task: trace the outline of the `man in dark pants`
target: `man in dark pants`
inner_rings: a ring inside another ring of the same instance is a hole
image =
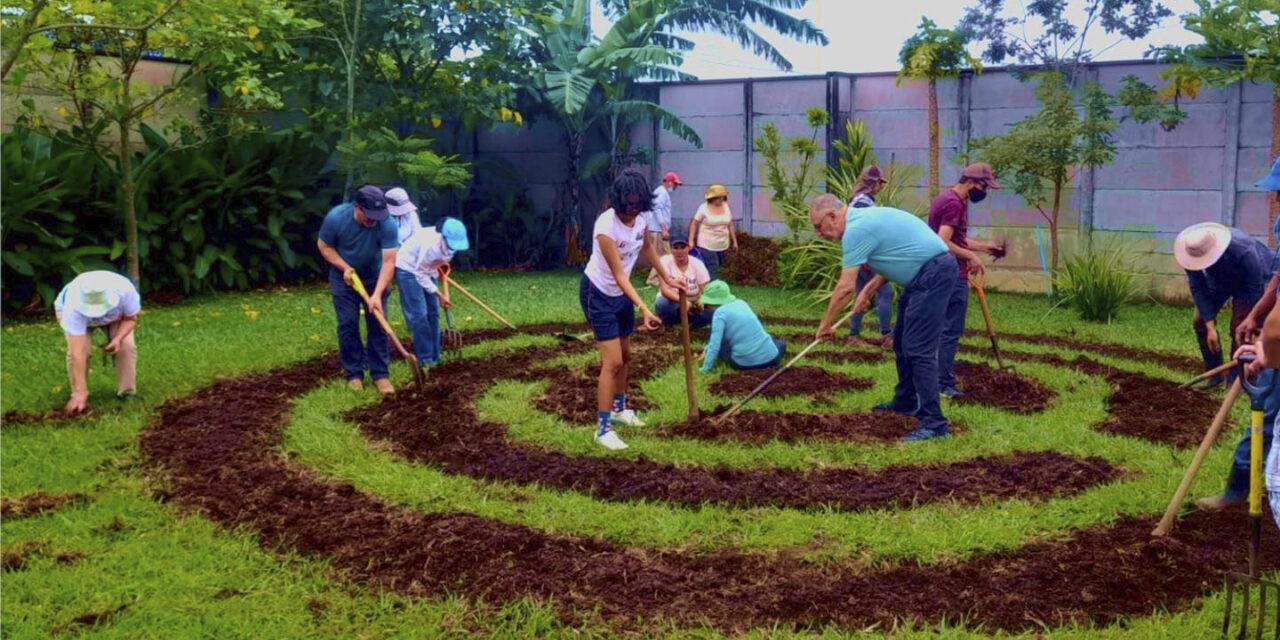
[[[899,381],[892,401],[875,408],[915,416],[921,421],[919,427],[904,438],[913,441],[947,436],[950,428],[939,403],[937,350],[945,316],[947,295],[954,282],[957,263],[942,240],[914,215],[901,210],[885,207],[855,209],[843,204],[835,195],[825,194],[811,202],[810,220],[819,235],[829,240],[841,240],[843,250],[842,271],[816,335],[819,340],[834,339],[834,323],[856,290],[857,275],[862,264],[869,264],[876,275],[854,302],[854,312],[866,312],[873,294],[886,279],[903,286],[893,338]]]
[[[1001,189],[990,164],[974,163],[965,168],[959,182],[942,192],[932,200],[929,209],[928,225],[944,241],[959,263],[958,277],[954,282],[949,293],[945,323],[939,346],[939,384],[942,394],[951,397],[961,396],[954,373],[955,358],[965,326],[969,294],[968,273],[981,273],[984,267],[976,252],[981,251],[996,255],[1002,249],[997,245],[968,237],[968,204],[982,202],[990,191]]]
[[[329,282],[337,318],[337,331],[341,363],[351,389],[361,391],[366,368],[380,393],[389,394],[395,391],[389,380],[389,343],[386,335],[371,313],[366,314],[367,346],[361,342],[359,322],[362,299],[352,287],[353,276],[358,276],[366,286],[372,285],[370,310],[382,311],[394,277],[397,246],[397,224],[390,219],[382,190],[367,184],[358,190],[353,203],[340,204],[327,212],[321,227],[317,244],[320,253],[330,265]]]
[[[1195,308],[1193,328],[1198,340],[1206,370],[1222,365],[1223,357],[1216,322],[1217,313],[1230,300],[1232,304],[1232,316],[1229,334],[1235,350],[1235,330],[1262,296],[1271,275],[1272,252],[1262,243],[1243,231],[1216,223],[1200,223],[1184,229],[1175,240],[1174,253],[1176,261],[1186,272]],[[1214,386],[1222,381],[1222,376],[1216,376],[1210,383]],[[1227,376],[1228,381],[1235,379],[1233,373]]]

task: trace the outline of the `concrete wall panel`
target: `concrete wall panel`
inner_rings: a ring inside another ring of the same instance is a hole
[[[1094,193],[1096,211],[1094,226],[1098,229],[1120,231],[1135,231],[1176,233],[1187,226],[1201,222],[1228,222],[1221,219],[1222,197],[1220,191],[1191,191],[1107,190],[1100,189]]]
[[[1166,131],[1157,123],[1141,123],[1129,120],[1119,124],[1115,132],[1115,142],[1118,148],[1145,147],[1224,147],[1226,143],[1226,104],[1190,104],[1183,107],[1189,118],[1172,131]],[[1113,115],[1120,116],[1120,110],[1116,110]]]
[[[1038,104],[1034,94],[1035,88],[1034,84],[1021,82],[1010,73],[984,73],[973,77],[972,86],[971,108],[975,110],[993,108],[1035,108]]]
[[[1238,153],[1236,187],[1239,192],[1250,192],[1259,190],[1253,185],[1269,173],[1274,161],[1268,148],[1241,148]]]
[[[856,111],[852,114],[854,119],[866,122],[876,147],[913,147],[928,148],[928,109],[894,109],[892,110],[870,110]],[[959,111],[955,109],[939,110],[940,141],[943,147],[958,147],[959,123]]]
[[[687,186],[680,191],[690,190],[689,185],[708,185],[714,183],[741,185],[743,181],[744,169],[744,158],[741,152],[688,151],[684,152],[663,152],[660,165],[668,170],[676,170]]]
[[[1142,189],[1165,190],[1170,189],[1221,190],[1225,150],[1208,148],[1185,149],[1173,148],[1169,149],[1129,149],[1120,153],[1113,164],[1099,169],[1096,173],[1096,189]]]
[[[736,83],[702,85],[692,84],[662,86],[660,96],[660,102],[663,107],[681,116],[735,115],[743,113],[743,84]]]
[[[918,81],[903,81],[899,86],[896,76],[862,76],[855,79],[853,109],[860,110],[915,109],[928,106],[928,82]],[[946,79],[938,82],[939,109],[957,108],[957,79]]]
[[[753,111],[758,114],[804,114],[807,109],[813,107],[826,108],[826,93],[827,85],[825,78],[790,81],[778,81],[758,82],[753,84]]]
[[[684,121],[696,130],[703,143],[702,151],[720,151],[741,150],[743,146],[743,129],[745,121],[743,115],[733,115],[729,116],[703,116],[685,117]],[[660,130],[659,148],[665,151],[696,151],[697,147],[665,130]]]
[[[1162,87],[1169,83],[1159,78],[1160,72],[1165,69],[1166,65],[1139,64],[1129,65],[1112,65],[1100,67],[1098,71],[1098,83],[1107,91],[1113,93],[1124,86],[1123,77],[1131,75],[1136,76],[1146,83],[1158,87]],[[1206,86],[1199,91],[1197,97],[1193,99],[1186,96],[1180,97],[1180,102],[1185,106],[1189,104],[1200,104],[1223,103],[1227,102],[1227,91],[1222,89],[1211,89]]]
[[[1269,148],[1271,136],[1271,103],[1267,102],[1247,102],[1241,104],[1241,133],[1239,143],[1242,148]]]

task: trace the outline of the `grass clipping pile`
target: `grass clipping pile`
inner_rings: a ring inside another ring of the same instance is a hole
[[[902,619],[925,625],[958,620],[993,631],[1026,632],[1062,625],[1111,623],[1127,617],[1190,607],[1205,593],[1221,587],[1222,573],[1244,569],[1245,520],[1240,513],[1191,514],[1180,523],[1173,537],[1151,540],[1152,518],[1126,518],[1018,548],[923,567],[909,561],[871,570],[861,563],[811,565],[792,554],[746,554],[731,550],[707,553],[632,548],[597,539],[556,534],[468,514],[420,512],[388,504],[343,482],[323,478],[276,453],[293,399],[336,377],[338,369],[331,357],[242,378],[220,380],[184,398],[168,401],[141,437],[142,450],[163,470],[163,495],[230,528],[248,527],[266,550],[287,549],[326,560],[343,579],[372,588],[426,598],[459,596],[491,608],[528,598],[551,603],[565,622],[603,621],[619,631],[641,631],[665,623],[737,633],[759,628],[806,629],[829,625],[851,630],[895,626]],[[485,389],[569,348],[513,351],[495,366],[492,359],[439,366],[424,393],[408,392],[356,413],[367,435],[390,441],[398,452],[455,473],[585,491],[602,498],[661,500],[696,508],[709,500],[736,505],[778,504],[794,508],[828,509],[834,496],[847,508],[909,508],[929,499],[968,503],[1028,495],[1032,480],[1052,468],[1054,477],[1033,489],[1041,496],[1061,495],[1116,479],[1117,470],[1098,459],[1082,460],[1054,452],[983,457],[950,464],[899,467],[873,471],[839,469],[811,472],[781,469],[737,470],[676,467],[633,456],[579,458],[508,441],[503,427],[478,419],[473,404]],[[1269,529],[1262,544],[1263,570],[1280,569],[1280,535]],[[855,482],[825,496],[812,494],[835,480],[826,471],[858,475]]]

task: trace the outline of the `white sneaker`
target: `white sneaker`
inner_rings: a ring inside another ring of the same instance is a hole
[[[626,427],[644,427],[648,425],[630,408],[621,412],[612,412],[610,419],[611,424]]]
[[[596,434],[595,439],[598,443],[607,448],[613,450],[620,450],[628,448],[628,445],[620,439],[614,431],[611,430],[603,434]]]

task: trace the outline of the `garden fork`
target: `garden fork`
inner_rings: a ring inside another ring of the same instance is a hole
[[[1275,376],[1271,376],[1267,384],[1257,385],[1246,377],[1246,367],[1255,360],[1255,355],[1246,353],[1239,356],[1238,379],[1249,393],[1251,399],[1249,508],[1248,512],[1251,526],[1248,574],[1228,573],[1225,580],[1227,593],[1223,625],[1223,638],[1232,637],[1233,600],[1240,599],[1239,623],[1234,637],[1241,640],[1249,637],[1249,625],[1251,617],[1255,625],[1252,637],[1256,640],[1261,640],[1267,628],[1268,599],[1273,603],[1273,639],[1280,640],[1280,584],[1259,579],[1258,553],[1261,541],[1262,497],[1263,487],[1263,434],[1265,403],[1275,384]]]
[[[463,340],[461,332],[456,329],[452,316],[451,309],[445,309],[446,328],[442,329],[442,341],[445,354],[452,358],[461,358],[463,350]],[[441,286],[446,297],[449,298],[449,289],[451,266],[446,263],[440,266],[438,270]]]

